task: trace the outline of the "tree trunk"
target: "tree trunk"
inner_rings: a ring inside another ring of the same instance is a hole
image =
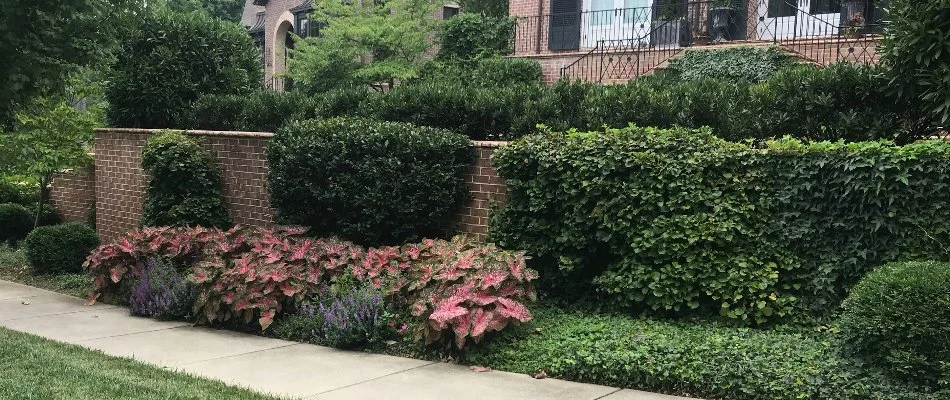
[[[39,196],[37,204],[34,225],[34,229],[39,227],[40,220],[42,213],[43,208],[43,204],[46,192],[46,179],[40,177],[39,188]]]

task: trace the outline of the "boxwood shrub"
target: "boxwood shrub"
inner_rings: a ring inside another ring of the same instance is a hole
[[[469,141],[464,136],[443,130],[400,123],[348,118],[335,118],[326,120],[310,120],[294,122],[278,131],[268,150],[270,170],[268,178],[272,202],[280,222],[310,227],[312,234],[320,236],[339,236],[364,244],[394,244],[421,237],[437,236],[468,193],[464,178],[465,169],[474,156]]]
[[[143,226],[197,226],[225,228],[231,225],[222,192],[222,180],[220,172],[210,153],[200,146],[198,142],[182,133],[174,131],[166,131],[150,138],[142,152],[142,167],[150,176],[146,192],[146,198],[143,207]]]
[[[101,243],[95,231],[83,222],[71,222],[64,224],[40,227],[32,231],[23,242],[24,251],[34,274],[50,274],[55,275],[71,273],[83,273],[82,265],[89,253]]]
[[[950,192],[941,189],[950,185],[950,144],[938,141],[917,143],[901,147],[882,142],[805,144],[793,139],[773,141],[761,149],[716,138],[708,130],[632,128],[602,132],[532,135],[496,151],[492,162],[507,183],[510,195],[504,208],[493,215],[489,234],[504,247],[529,251],[542,274],[541,285],[549,294],[572,298],[596,293],[595,298],[621,309],[646,310],[664,314],[718,314],[749,322],[773,321],[795,309],[825,312],[833,310],[849,288],[875,266],[891,261],[922,257],[947,258],[942,243],[950,243]]]
[[[842,314],[839,324],[841,332],[841,343],[847,354],[855,355],[887,370],[900,377],[935,387],[941,379],[950,380],[950,340],[950,263],[940,262],[907,262],[888,264],[872,271],[854,287],[842,306]]]
[[[35,217],[30,211],[20,204],[6,203],[0,205],[0,244],[6,243],[11,245],[25,238],[29,232],[33,229],[35,222]]]

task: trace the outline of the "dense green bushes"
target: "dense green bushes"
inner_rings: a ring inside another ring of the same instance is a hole
[[[716,50],[685,51],[682,57],[670,59],[669,66],[663,71],[667,76],[685,80],[706,77],[721,79],[730,81],[739,80],[750,82],[761,82],[767,80],[779,70],[792,64],[792,58],[778,47],[773,46],[765,48],[747,47],[738,47]]]
[[[514,39],[515,20],[506,16],[495,17],[472,13],[462,13],[462,14],[444,21],[441,26],[439,32],[440,45],[437,57],[441,59],[473,59],[506,55],[511,52],[511,44]]]
[[[941,380],[950,382],[950,342],[950,264],[934,262],[909,262],[888,264],[871,272],[854,287],[843,305],[842,317],[839,326],[841,330],[841,343],[847,353],[866,359],[902,378],[934,386]]]
[[[168,12],[156,12],[135,18],[141,20],[121,42],[122,48],[114,65],[112,77],[106,89],[106,95],[109,105],[107,116],[112,126],[151,128],[172,128],[187,118],[189,104],[203,94],[217,93],[243,95],[258,87],[262,79],[260,58],[246,31],[239,25],[207,17],[197,13],[184,14]]]
[[[354,115],[442,128],[462,133],[473,139],[511,139],[535,132],[539,123],[557,130],[596,130],[605,126],[621,128],[633,123],[642,126],[673,127],[711,127],[716,135],[730,140],[763,139],[788,135],[807,139],[861,141],[885,138],[904,143],[927,135],[913,117],[915,111],[893,100],[885,91],[885,81],[876,70],[844,63],[825,68],[802,66],[780,71],[764,82],[755,84],[725,79],[703,78],[680,80],[659,76],[645,76],[623,85],[605,85],[561,82],[553,86],[521,82],[536,81],[537,63],[509,60],[487,60],[464,63],[432,64],[420,79],[400,85],[386,93],[346,90],[308,97],[297,94],[256,95],[246,99],[232,97],[223,99],[219,106],[214,98],[199,100],[196,120],[189,128],[228,128],[227,121],[241,121],[235,129],[272,131],[287,121],[304,118]],[[498,76],[502,83],[494,84],[489,76]],[[465,68],[473,62],[479,67]]]
[[[180,132],[166,131],[149,139],[142,153],[142,166],[150,176],[143,208],[143,226],[198,226],[223,228],[230,226],[230,222],[222,193],[222,179],[218,168],[209,152],[201,147],[197,142]]]
[[[33,215],[23,206],[19,204],[7,203],[0,205],[0,244],[14,244],[26,237],[29,232],[33,229],[35,221]]]
[[[82,273],[81,267],[88,254],[100,244],[99,238],[95,231],[83,222],[74,222],[58,225],[40,227],[31,232],[23,242],[25,253],[34,274],[53,274]]]
[[[707,132],[682,129],[631,128],[600,133],[533,135],[499,150],[492,161],[508,185],[510,195],[506,207],[493,215],[491,237],[506,248],[525,249],[536,258],[547,293],[574,296],[597,292],[600,300],[620,309],[648,309],[666,313],[714,313],[750,321],[774,320],[793,306],[828,313],[842,298],[845,290],[877,264],[904,258],[923,257],[947,258],[941,243],[950,243],[949,193],[941,189],[950,184],[950,143],[928,142],[899,147],[877,142],[848,144],[824,143],[805,145],[792,139],[772,142],[763,150],[715,138]]]
[[[486,58],[475,60],[461,60],[439,61],[430,62],[423,67],[418,78],[413,82],[449,82],[481,87],[503,87],[507,85],[530,84],[537,84],[542,82],[542,69],[539,63],[534,60],[518,58]]]
[[[400,123],[358,119],[335,118],[327,120],[296,121],[278,131],[268,150],[270,170],[268,179],[272,202],[280,222],[311,227],[314,234],[322,236],[339,236],[365,244],[385,244],[400,243],[414,238],[438,236],[448,219],[468,193],[464,178],[465,167],[471,162],[473,154],[466,137],[443,130]]]
[[[740,329],[702,322],[672,323],[618,316],[602,315],[544,307],[534,310],[534,320],[500,336],[468,353],[466,362],[514,372],[535,374],[541,371],[551,377],[701,398],[742,400],[845,399],[859,400],[944,399],[948,392],[927,394],[925,389],[898,384],[865,366],[857,365],[837,355],[834,335],[826,331],[768,330]]]

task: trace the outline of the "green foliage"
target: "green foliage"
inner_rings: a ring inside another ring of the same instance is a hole
[[[239,25],[211,18],[201,13],[183,14],[165,11],[158,11],[144,16],[125,38],[106,92],[109,105],[108,118],[112,126],[150,128],[165,128],[174,127],[187,118],[189,104],[203,94],[222,93],[244,95],[258,87],[262,79],[259,55],[246,31]]]
[[[907,399],[942,399],[938,393],[930,394],[924,389],[900,384],[838,356],[833,334],[825,331],[761,330],[728,327],[699,321],[676,323],[542,307],[535,310],[534,321],[506,332],[481,347],[470,349],[465,362],[513,372],[532,374],[542,371],[551,377],[700,398],[747,400],[770,399],[782,400],[809,399]]]
[[[920,103],[928,119],[945,127],[950,123],[950,41],[946,40],[950,32],[950,1],[944,0],[923,1],[905,0],[893,0],[890,4],[884,38],[879,47],[882,55],[882,62],[888,67],[887,74],[890,79],[889,89],[901,100],[911,104]]]
[[[946,371],[941,371],[941,365],[950,363],[950,326],[947,322],[950,318],[950,264],[937,262],[909,262],[888,264],[871,272],[854,287],[842,306],[843,310],[839,326],[841,333],[841,344],[846,353],[866,359],[900,377],[912,381],[935,386],[941,378],[947,379]]]
[[[18,128],[10,134],[0,135],[0,156],[4,159],[6,172],[30,176],[36,180],[38,193],[34,198],[36,211],[35,219],[37,226],[44,215],[43,201],[46,197],[46,189],[54,174],[70,168],[76,168],[91,164],[92,158],[89,154],[93,137],[93,129],[101,120],[95,112],[83,112],[61,101],[49,99],[38,99],[31,107],[17,114]]]
[[[879,142],[845,144],[823,142],[807,145],[792,139],[770,142],[765,150],[713,138],[706,130],[630,128],[604,132],[534,135],[498,150],[492,162],[508,185],[510,194],[506,207],[492,215],[491,238],[506,248],[524,249],[536,258],[542,274],[541,284],[550,294],[573,297],[597,292],[597,297],[613,307],[678,314],[715,313],[751,323],[777,319],[792,306],[828,313],[842,299],[844,291],[875,266],[890,261],[919,257],[948,257],[941,243],[950,242],[949,195],[940,189],[950,183],[950,143],[922,142],[902,147]]]
[[[530,84],[538,84],[542,82],[542,70],[540,64],[534,60],[518,58],[505,58],[493,57],[474,60],[435,61],[426,64],[420,72],[420,76],[415,82],[430,82],[434,81],[460,83],[471,86],[486,87],[503,87],[511,85]]]
[[[23,242],[25,253],[34,274],[43,275],[49,274],[56,275],[82,272],[82,265],[88,254],[100,244],[99,238],[95,231],[83,222],[73,222],[64,224],[40,227],[32,231]]]
[[[270,168],[268,177],[272,203],[281,222],[306,226],[319,236],[339,236],[362,243],[399,243],[414,238],[438,235],[444,224],[468,193],[464,180],[464,169],[472,160],[472,151],[465,136],[438,129],[414,126],[409,124],[357,119],[335,118],[294,122],[278,131],[268,150]]]
[[[217,18],[236,23],[240,22],[245,1],[239,0],[165,0],[168,9],[177,12],[203,12],[212,17]]]
[[[338,87],[386,84],[391,88],[395,82],[413,78],[432,47],[431,39],[437,23],[432,17],[443,3],[433,0],[393,0],[369,4],[347,3],[334,0],[315,0],[311,23],[321,25],[320,35],[296,41],[293,58],[289,59],[289,75],[298,87],[311,92],[319,92]]]
[[[437,58],[442,59],[476,59],[500,56],[510,54],[514,35],[515,19],[505,16],[493,17],[475,13],[465,12],[455,17],[445,20],[440,27],[438,35],[440,42],[440,46]]]
[[[61,94],[68,84],[67,76],[85,66],[101,66],[109,62],[120,32],[127,26],[127,18],[140,11],[141,3],[121,0],[69,0],[38,2],[24,2],[17,0],[1,0],[0,7],[4,12],[0,15],[0,52],[3,56],[3,61],[0,65],[0,129],[16,125],[15,114],[37,97]]]
[[[310,97],[301,91],[279,92],[267,90],[259,90],[245,96],[231,95],[203,95],[194,102],[191,109],[191,118],[187,128],[195,129],[275,132],[290,121],[318,117],[327,118],[355,113],[360,104],[368,100],[374,93],[364,88],[342,88],[328,91]]]
[[[6,203],[0,205],[0,245],[4,244],[8,244],[12,245],[26,237],[29,232],[34,228],[34,221],[29,210],[18,204]]]
[[[738,80],[750,82],[759,82],[766,81],[779,70],[792,64],[792,59],[777,46],[764,48],[750,47],[736,47],[718,50],[685,51],[682,57],[671,59],[669,65],[664,71],[667,76],[677,79],[687,80],[703,77],[708,77],[733,81]]]
[[[231,225],[222,192],[222,178],[211,154],[192,139],[180,132],[166,131],[149,139],[142,153],[142,166],[148,173],[150,177],[143,209],[143,226],[199,226],[224,228]]]
[[[30,185],[22,184],[13,180],[0,177],[0,204],[11,203],[23,205],[35,204],[35,195],[36,193]]]
[[[458,2],[466,13],[476,13],[492,17],[503,17],[508,16],[509,0],[462,0]]]

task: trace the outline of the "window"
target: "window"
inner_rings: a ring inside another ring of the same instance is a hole
[[[442,12],[442,18],[443,20],[451,18],[457,16],[461,10],[457,7],[447,6],[444,6]]]
[[[809,12],[812,14],[827,14],[840,13],[841,7],[840,0],[810,0],[810,8]]]
[[[590,19],[590,25],[594,26],[609,25],[613,24],[614,10],[614,0],[591,0]]]
[[[649,4],[649,0],[624,0],[623,21],[626,24],[646,22],[652,12],[652,10]]]

